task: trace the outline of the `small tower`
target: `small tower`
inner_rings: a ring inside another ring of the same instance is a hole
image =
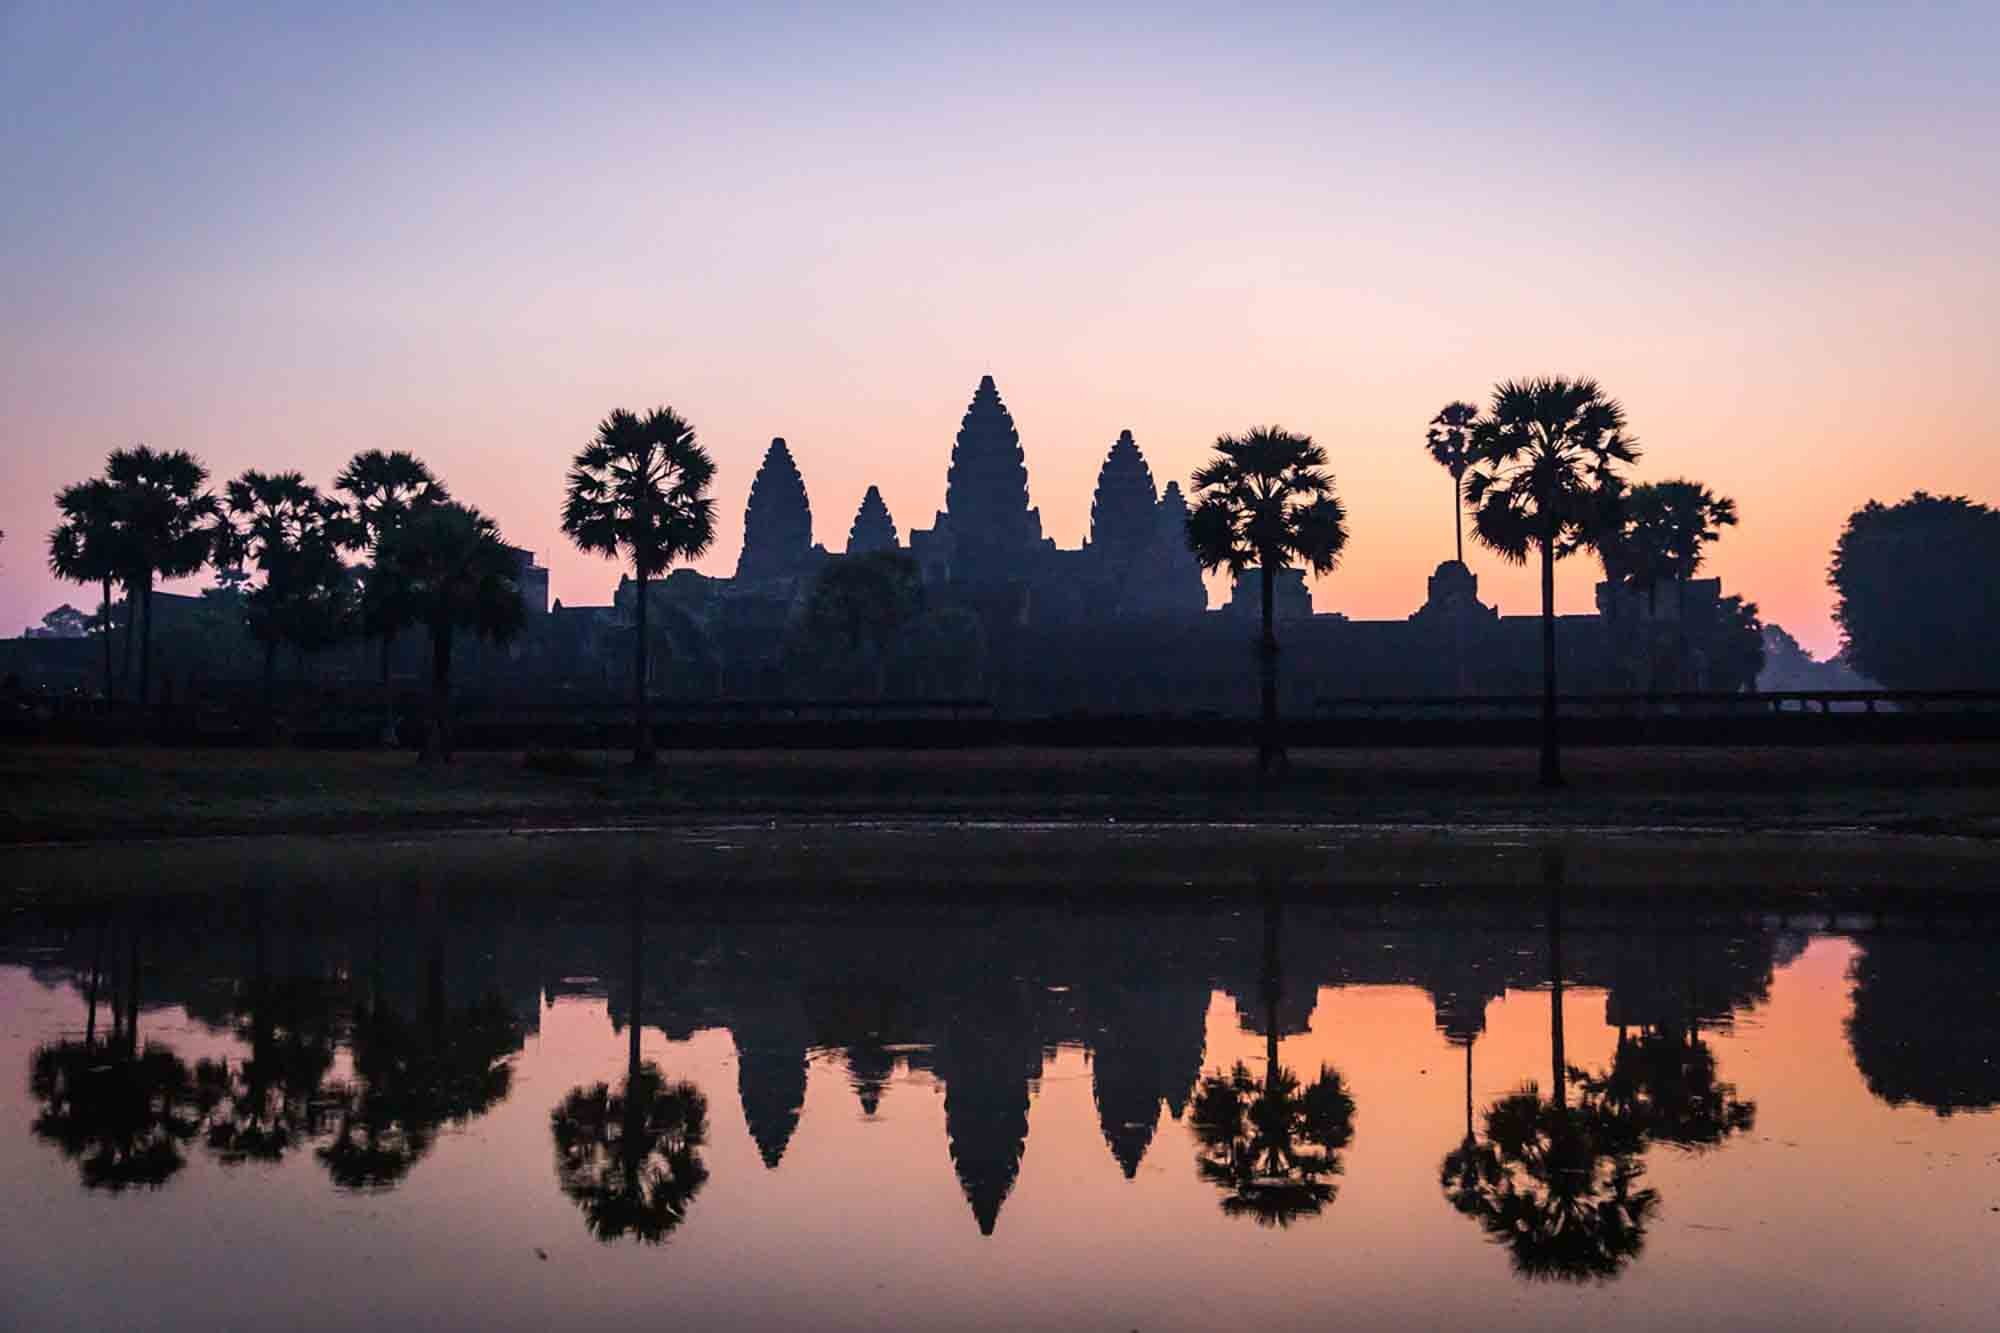
[[[1158,498],[1151,472],[1130,431],[1124,430],[1111,447],[1100,470],[1091,508],[1090,548],[1107,575],[1119,576],[1144,555],[1154,536]]]
[[[861,502],[847,539],[846,554],[853,555],[896,549],[899,543],[897,529],[878,488],[870,484]]]
[[[1177,482],[1169,481],[1153,511],[1149,538],[1143,555],[1135,562],[1124,583],[1119,603],[1119,615],[1128,618],[1152,619],[1196,617],[1206,612],[1208,599],[1200,565],[1187,540],[1188,509]]]
[[[812,561],[812,525],[809,503],[803,480],[783,438],[774,438],[754,479],[745,512],[744,542],[735,575],[738,580],[753,581],[800,574]]]

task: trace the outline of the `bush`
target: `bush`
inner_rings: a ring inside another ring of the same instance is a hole
[[[530,771],[552,776],[567,777],[591,776],[599,772],[599,767],[570,749],[528,750],[523,757],[523,766]]]

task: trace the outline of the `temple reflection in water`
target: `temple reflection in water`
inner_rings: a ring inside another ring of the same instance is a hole
[[[1257,1237],[1298,1238],[1413,1272],[1447,1254],[1460,1280],[1575,1292],[1680,1273],[1691,1246],[1766,1244],[1827,1244],[1813,1190],[1867,1191],[1880,1171],[1838,1145],[1868,1140],[1951,1163],[2000,1098],[1991,925],[1867,919],[1858,931],[1689,894],[1573,887],[1552,859],[1539,879],[1491,893],[1326,891],[1298,878],[1257,876],[1207,894],[742,897],[728,891],[629,889],[614,875],[564,888],[404,877],[348,890],[267,882],[20,916],[0,958],[0,983],[17,1013],[18,1125],[0,1159],[44,1186],[52,1233],[127,1216],[219,1216],[311,1234],[364,1216],[533,1237],[519,1253],[688,1256],[683,1285],[744,1247],[838,1285],[897,1257],[974,1283],[1020,1269],[1087,1285],[1118,1264],[1151,1275],[1120,1298],[1159,1325],[1183,1316],[1149,1304],[1216,1254],[1261,1273]],[[1913,1212],[1896,1223],[1954,1254],[1947,1220]],[[804,1317],[814,1300],[779,1282],[762,1317]],[[464,1256],[456,1280],[505,1260]]]

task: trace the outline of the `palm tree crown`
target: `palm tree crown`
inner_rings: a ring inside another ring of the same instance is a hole
[[[1624,410],[1591,379],[1536,378],[1496,385],[1490,415],[1473,426],[1465,494],[1475,509],[1475,533],[1482,542],[1510,563],[1525,563],[1532,548],[1545,544],[1556,559],[1597,542],[1605,533],[1607,500],[1618,495],[1617,465],[1635,462],[1640,452],[1626,435]]]
[[[493,520],[471,507],[454,502],[430,506],[413,515],[378,554],[378,561],[393,569],[400,584],[405,588],[418,621],[431,627],[434,633],[470,632],[485,638],[506,641],[523,627],[526,616],[515,581],[517,564]]]
[[[661,407],[641,417],[623,409],[612,412],[599,426],[596,438],[575,456],[569,473],[561,528],[582,551],[630,560],[638,578],[659,578],[676,560],[693,559],[706,552],[713,539],[713,500],[705,493],[714,476],[714,463],[697,442],[694,428],[670,408]]]
[[[1224,567],[1237,574],[1252,566],[1281,567],[1299,560],[1321,575],[1334,569],[1347,540],[1344,508],[1337,497],[1324,450],[1307,436],[1294,435],[1278,427],[1257,428],[1240,437],[1221,436],[1215,444],[1216,456],[1193,475],[1197,503],[1188,520],[1189,544],[1206,570]]]
[[[1460,564],[1464,564],[1462,521],[1462,481],[1470,462],[1473,431],[1479,416],[1479,408],[1467,402],[1455,401],[1448,404],[1430,421],[1426,436],[1426,448],[1432,459],[1447,470],[1453,481],[1456,557]]]
[[[333,488],[347,497],[349,510],[343,530],[343,544],[354,550],[373,550],[385,533],[399,526],[410,513],[431,504],[448,502],[451,497],[445,484],[420,459],[405,451],[384,452],[378,449],[356,453],[335,479]]]

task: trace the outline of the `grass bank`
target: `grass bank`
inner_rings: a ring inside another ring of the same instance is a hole
[[[1243,751],[1212,749],[725,750],[663,752],[657,770],[636,774],[618,753],[535,755],[481,752],[442,766],[419,766],[407,754],[277,750],[17,747],[0,750],[0,844],[234,834],[381,832],[666,823],[751,816],[838,820],[866,818],[1301,823],[1379,826],[1525,827],[1899,834],[2000,839],[2000,744],[1848,747],[1574,749],[1565,756],[1570,787],[1552,794],[1536,787],[1532,753],[1483,749],[1296,750],[1284,782],[1261,790]]]

